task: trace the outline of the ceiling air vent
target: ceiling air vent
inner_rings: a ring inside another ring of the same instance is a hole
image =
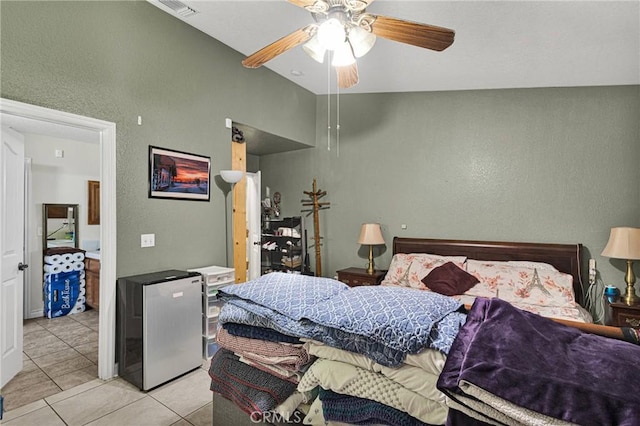
[[[197,11],[191,8],[185,4],[179,1],[175,0],[159,0],[160,3],[170,8],[174,11],[179,15],[183,17],[186,17],[197,13]]]

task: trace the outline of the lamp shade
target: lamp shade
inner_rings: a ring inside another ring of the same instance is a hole
[[[337,67],[342,67],[351,65],[355,62],[355,58],[352,52],[351,45],[346,41],[334,50],[333,58],[331,64],[332,66]]]
[[[606,257],[631,260],[640,260],[640,228],[622,227],[613,227],[611,230],[608,242],[601,255]]]
[[[234,184],[241,180],[243,176],[244,172],[240,170],[221,170],[220,173],[221,176],[224,181],[231,184]]]
[[[380,225],[381,224],[376,223],[372,224],[363,224],[362,226],[360,235],[358,241],[359,244],[374,245],[384,244],[385,242],[382,235]]]
[[[370,32],[360,27],[354,27],[349,30],[348,38],[352,48],[354,56],[358,58],[364,56],[374,45],[376,40],[376,36]]]
[[[323,64],[326,50],[322,45],[318,39],[317,34],[306,43],[302,47],[305,52],[312,58],[318,62]]]
[[[346,33],[343,25],[337,18],[330,18],[321,24],[318,29],[317,34],[318,39],[326,50],[333,50],[342,44],[346,38]]]

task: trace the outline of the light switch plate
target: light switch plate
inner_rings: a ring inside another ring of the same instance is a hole
[[[141,246],[142,248],[155,246],[155,234],[141,234]]]

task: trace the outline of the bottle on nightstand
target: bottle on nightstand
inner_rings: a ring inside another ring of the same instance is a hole
[[[619,296],[620,294],[619,290],[616,287],[609,285],[607,287],[606,285],[604,292],[604,296],[608,301],[610,303],[614,303]]]

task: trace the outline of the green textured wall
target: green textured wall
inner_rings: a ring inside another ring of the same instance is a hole
[[[154,145],[212,157],[212,176],[231,165],[231,135],[225,124],[225,117],[310,145],[315,141],[316,96],[265,69],[249,70],[240,66],[243,56],[146,2],[140,1],[17,2],[0,1],[1,34],[1,95],[5,98],[114,122],[117,127],[117,274],[121,276],[171,268],[187,268],[226,263],[225,246],[224,193],[212,182],[210,202],[147,199],[148,145]],[[141,233],[156,233],[155,248],[140,249]],[[144,122],[142,126],[136,125],[139,114]]]
[[[224,263],[224,192],[213,186],[211,203],[148,200],[146,195],[147,147],[151,144],[212,156],[214,173],[230,166],[229,131],[223,126],[226,118],[317,147],[312,149],[259,157],[263,185],[283,194],[282,208],[285,215],[299,214],[302,191],[309,190],[315,177],[321,189],[327,190],[331,209],[321,212],[324,275],[330,276],[340,267],[365,265],[367,252],[356,244],[361,222],[380,221],[387,241],[386,251],[376,259],[380,267],[388,266],[393,235],[447,238],[584,243],[588,255],[596,258],[604,281],[622,286],[622,262],[599,257],[611,226],[640,226],[640,90],[639,86],[502,90],[340,96],[341,126],[339,156],[334,135],[327,151],[327,97],[317,97],[265,69],[247,70],[240,65],[241,55],[145,2],[0,2],[2,97],[117,122],[118,276],[172,267],[182,268]],[[156,233],[156,248],[139,249],[140,233]],[[143,126],[136,126],[137,115],[143,116]]]
[[[283,210],[286,215],[298,213],[302,190],[309,190],[314,177],[318,178],[318,186],[327,191],[331,209],[321,212],[321,233],[323,237],[323,274],[330,277],[335,270],[350,266],[366,266],[368,251],[356,243],[362,222],[381,222],[387,250],[376,261],[382,269],[390,263],[393,236],[568,243],[583,243],[588,255],[595,257],[604,282],[622,286],[624,262],[600,257],[612,226],[640,226],[640,88],[636,86],[617,87],[557,88],[391,94],[345,95],[340,96],[340,127],[339,156],[333,133],[331,152],[327,150],[327,97],[318,97],[317,146],[310,150],[262,157],[260,162],[264,184],[283,193]],[[331,120],[335,129],[335,114]]]

